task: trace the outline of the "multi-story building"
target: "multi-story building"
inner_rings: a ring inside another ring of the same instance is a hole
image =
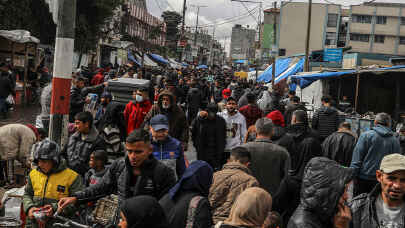
[[[397,55],[405,55],[405,4],[391,3],[366,3],[361,5],[351,6],[350,11],[350,15],[351,19],[349,23],[347,37],[347,45],[352,47],[352,52],[367,53]]]
[[[262,61],[268,62],[270,56],[270,52],[274,44],[275,36],[277,37],[277,33],[279,25],[280,13],[280,9],[278,8],[272,8],[264,10],[264,18],[263,22],[261,26],[260,47],[261,57]],[[276,28],[275,30],[274,28],[274,24]]]
[[[241,25],[237,24],[232,29],[230,55],[233,60],[237,60],[254,59],[255,57],[256,50],[255,43],[256,34],[256,30],[252,29],[250,29],[248,25],[246,28]]]
[[[286,55],[288,56],[305,53],[305,46],[307,30],[308,7],[308,3],[302,2],[284,2],[280,8],[280,15],[279,26],[276,31],[277,35],[277,40],[276,42],[279,49],[284,49]],[[345,34],[341,33],[341,27],[342,9],[340,5],[328,4],[324,4],[312,3],[312,12],[309,49],[311,51],[321,50],[330,47],[337,47],[338,45],[339,36],[343,36],[345,39]]]
[[[124,9],[125,13],[122,19],[124,23],[123,32],[129,35],[133,39],[131,40],[136,40],[135,45],[139,45],[140,48],[147,48],[160,47],[165,46],[166,36],[166,26],[163,20],[153,16],[147,11],[146,4],[145,0],[126,0],[124,4]]]

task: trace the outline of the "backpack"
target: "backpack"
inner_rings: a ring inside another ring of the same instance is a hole
[[[201,196],[196,196],[191,199],[188,210],[186,224],[186,228],[192,228],[194,224],[197,208],[197,207],[199,203],[203,197]]]

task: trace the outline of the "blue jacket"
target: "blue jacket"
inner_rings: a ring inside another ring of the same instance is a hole
[[[172,137],[168,136],[168,137],[165,141],[161,142],[152,141],[153,149],[153,154],[156,159],[163,162],[164,163],[172,168],[172,164],[166,162],[170,160],[175,160],[175,170],[178,178],[180,178],[183,174],[186,168],[182,146],[180,141]]]
[[[380,125],[376,125],[372,129],[361,134],[353,152],[353,155],[350,167],[354,168],[355,174],[358,178],[368,180],[376,180],[376,170],[378,170],[381,162],[384,156],[395,153],[400,153],[400,146],[398,138],[394,137],[394,132],[390,129],[384,126]]]

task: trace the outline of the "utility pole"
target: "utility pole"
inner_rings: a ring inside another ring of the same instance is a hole
[[[277,37],[276,35],[277,25],[276,27],[277,20],[277,16],[276,11],[277,7],[277,3],[276,0],[273,4],[274,11],[273,14],[273,46],[272,50],[273,52],[276,47],[276,43],[277,45],[276,38]],[[276,73],[276,53],[273,53],[273,58],[272,77],[272,89],[276,88],[275,87]],[[278,46],[277,49],[278,51]]]
[[[196,21],[195,32],[194,41],[194,45],[196,45],[197,41],[197,32],[199,20],[199,14],[200,8],[207,7],[209,6],[199,5],[190,5],[193,7],[197,8],[197,14]]]
[[[58,3],[57,29],[56,34],[54,65],[52,85],[52,97],[51,102],[49,135],[50,139],[62,146],[66,144],[68,137],[68,129],[70,94],[72,75],[73,55],[75,31],[76,5],[76,0],[59,0]]]
[[[261,64],[261,58],[262,54],[260,50],[261,50],[261,20],[262,6],[262,2],[260,2],[259,12],[258,19],[258,35],[259,51],[260,55],[259,59],[256,60],[256,68],[255,83],[257,82],[258,74],[258,69],[259,61]]]
[[[307,30],[306,38],[305,49],[305,65],[304,70],[305,72],[309,72],[309,68],[310,64],[309,59],[309,53],[310,35],[311,25],[312,7],[312,0],[309,0],[308,7],[308,13]]]
[[[185,17],[187,8],[186,1],[188,0],[184,0],[183,3],[182,21],[181,34],[180,38],[180,42],[184,39],[185,35]],[[183,62],[182,61],[183,50],[181,50],[179,54],[179,63]]]
[[[214,60],[213,52],[215,40],[214,39],[216,27],[216,25],[214,24],[212,37],[212,41],[210,53],[210,57],[211,61],[210,60],[211,64],[209,65],[213,66]]]

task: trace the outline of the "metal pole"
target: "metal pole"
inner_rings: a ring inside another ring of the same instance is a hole
[[[309,72],[309,65],[310,67],[309,58],[309,52],[310,34],[311,26],[312,8],[312,0],[309,0],[308,7],[308,13],[307,30],[306,38],[305,49],[305,67],[304,71]]]
[[[215,34],[216,26],[214,25],[212,37],[212,43],[210,52],[211,66],[215,65],[214,64],[214,58],[213,54],[214,44],[214,38]]]
[[[181,33],[180,42],[184,39],[184,37],[185,31],[184,33],[185,25],[185,16],[187,8],[186,1],[188,0],[184,0],[183,3],[182,21]],[[183,51],[182,49],[179,53],[179,61],[181,64],[182,60]]]
[[[28,43],[25,44],[25,49],[24,66],[24,72],[23,89],[23,97],[22,101],[23,101],[25,106],[26,105],[28,104],[27,88],[28,68]]]
[[[54,67],[52,85],[52,97],[50,114],[51,112],[49,135],[50,139],[58,143],[63,147],[66,143],[68,138],[68,124],[69,116],[70,94],[73,58],[76,10],[76,0],[58,0],[58,6],[59,12],[57,25],[54,60]]]
[[[199,15],[200,6],[196,6],[197,8],[197,14],[196,21],[195,32],[194,45],[196,45],[197,41],[197,31],[198,27]]]
[[[273,13],[273,47],[276,47],[277,42],[276,41],[276,31],[277,27],[276,25],[277,21],[276,10],[277,6],[277,2],[276,1],[273,3],[273,7],[275,11]],[[272,89],[276,88],[275,87],[276,73],[276,55],[277,54],[273,53],[273,59],[272,76]]]
[[[358,103],[359,90],[360,78],[360,73],[357,73],[357,79],[356,86],[355,105],[355,110],[357,113]]]

